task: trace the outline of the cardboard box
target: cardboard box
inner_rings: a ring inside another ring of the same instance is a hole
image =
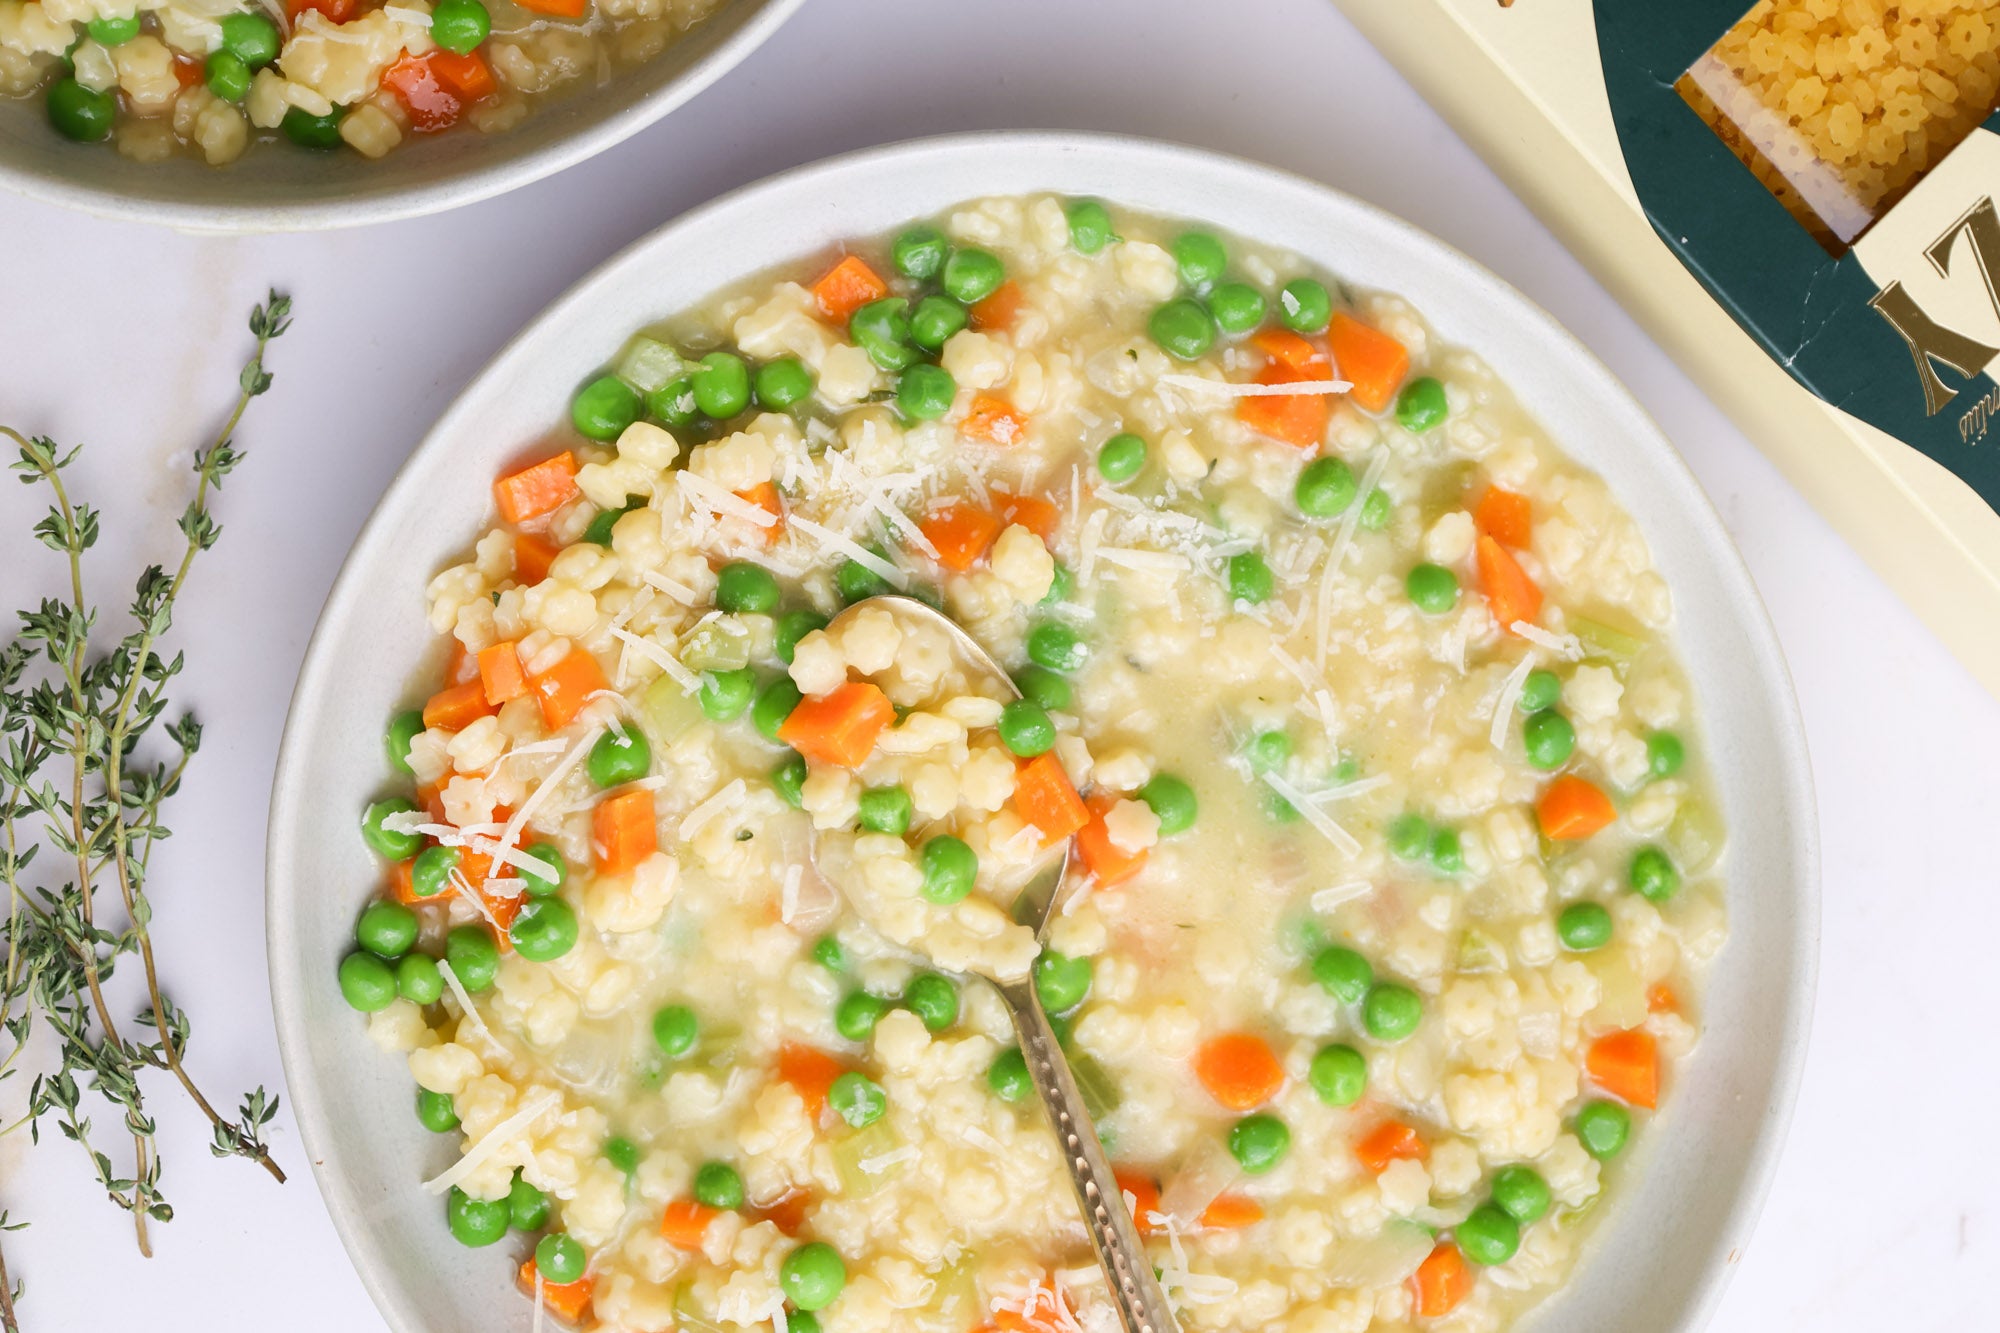
[[[1794,154],[1779,164],[1804,188],[1773,193],[1741,159],[1748,134],[1718,133],[1689,100],[1687,74],[1745,14],[1745,0],[1335,0],[1938,634],[1990,691],[2000,696],[2000,390],[1992,379],[2000,351],[2000,116],[1988,121],[1881,206],[1828,219],[1801,205],[1816,189]],[[1820,208],[1839,216],[1838,202],[1819,189]]]

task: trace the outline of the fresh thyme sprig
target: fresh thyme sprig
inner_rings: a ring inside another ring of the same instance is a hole
[[[209,509],[210,495],[243,460],[232,437],[250,401],[269,389],[266,348],[290,326],[290,300],[274,293],[249,316],[256,349],[241,371],[235,408],[213,443],[195,454],[195,494],[177,523],[186,543],[172,572],[155,565],[141,573],[129,611],[132,628],[105,652],[92,641],[99,613],[86,602],[81,563],[100,535],[99,513],[71,497],[64,474],[80,452],[0,426],[19,452],[11,468],[25,484],[47,486],[53,502],[33,533],[68,562],[69,595],[21,612],[19,633],[0,650],[0,881],[7,893],[4,971],[0,971],[0,1027],[10,1044],[0,1059],[0,1079],[9,1078],[38,1018],[58,1043],[59,1067],[35,1076],[22,1122],[37,1142],[44,1118],[84,1151],[107,1198],[133,1215],[138,1249],[150,1256],[147,1224],[171,1220],[172,1209],[160,1190],[161,1164],[141,1072],[166,1070],[212,1125],[214,1155],[248,1157],[283,1182],[263,1136],[279,1105],[262,1087],[246,1095],[234,1119],[215,1110],[185,1068],[190,1022],[163,994],[151,935],[150,854],[169,833],[159,816],[201,743],[201,726],[188,713],[164,724],[172,757],[144,759],[140,745],[169,705],[163,691],[185,661],[158,651],[196,555],[213,547],[222,530]],[[121,959],[138,958],[149,1002],[133,1021],[146,1037],[122,1033],[104,990]],[[95,1144],[86,1105],[93,1095],[114,1111],[132,1142],[131,1168],[124,1172]],[[0,1257],[0,1328],[18,1333],[14,1304],[19,1294]],[[30,868],[45,851],[49,873],[30,878]],[[18,1228],[0,1213],[0,1231]]]

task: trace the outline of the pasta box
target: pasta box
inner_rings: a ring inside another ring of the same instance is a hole
[[[1999,0],[1721,0],[1335,0],[1881,573],[1991,691],[2000,695],[2000,250]]]

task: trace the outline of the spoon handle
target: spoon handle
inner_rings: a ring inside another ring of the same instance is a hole
[[[1031,984],[1001,987],[1012,1013],[1028,1071],[1056,1129],[1088,1231],[1106,1275],[1126,1333],[1178,1333],[1177,1326],[1142,1245],[1069,1066]]]

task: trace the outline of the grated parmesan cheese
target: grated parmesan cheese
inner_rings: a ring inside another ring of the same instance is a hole
[[[908,578],[904,571],[845,536],[797,515],[793,515],[788,522],[789,528],[802,533],[817,542],[823,550],[836,551],[874,573],[899,590],[907,589]]]
[[[1558,654],[1569,660],[1580,660],[1583,654],[1581,642],[1576,636],[1568,634],[1557,634],[1526,621],[1516,620],[1508,628],[1524,640]]]
[[[679,828],[679,838],[685,842],[693,842],[699,834],[718,818],[741,805],[746,797],[748,789],[744,780],[737,777],[699,804],[684,817]]]
[[[687,497],[718,515],[742,519],[760,528],[769,528],[778,522],[778,518],[765,509],[749,503],[717,483],[684,470],[677,473],[678,484]]]
[[[1315,891],[1309,901],[1315,911],[1328,912],[1350,901],[1364,896],[1373,890],[1373,885],[1365,880],[1351,880]]]
[[[1331,845],[1348,857],[1355,857],[1361,850],[1360,843],[1321,809],[1309,796],[1272,771],[1259,772],[1258,777],[1295,808],[1305,820],[1326,838]]]
[[[1336,379],[1287,382],[1279,384],[1238,383],[1179,373],[1167,373],[1159,376],[1159,382],[1177,387],[1204,390],[1227,398],[1271,396],[1335,395],[1349,392],[1354,387],[1350,382]]]
[[[1389,458],[1387,449],[1378,449],[1365,469],[1354,500],[1344,514],[1329,552],[1317,592],[1315,635],[1317,663],[1323,674],[1329,649],[1332,624],[1332,598],[1343,562],[1367,498],[1376,487],[1388,464]]]
[[[1530,649],[1514,667],[1503,683],[1489,730],[1489,740],[1493,748],[1504,750],[1513,714],[1516,710],[1528,676],[1534,670],[1535,654]]]
[[[474,1171],[516,1135],[530,1126],[535,1119],[550,1109],[561,1105],[561,1095],[553,1090],[547,1090],[531,1102],[521,1107],[483,1136],[450,1168],[421,1185],[426,1192],[435,1195],[444,1193]]]
[[[614,626],[608,632],[622,644],[658,667],[686,691],[693,692],[700,687],[700,678],[687,668],[669,651],[655,642]]]
[[[803,872],[803,866],[795,861],[787,866],[781,893],[781,923],[790,926],[798,908],[798,898]]]

